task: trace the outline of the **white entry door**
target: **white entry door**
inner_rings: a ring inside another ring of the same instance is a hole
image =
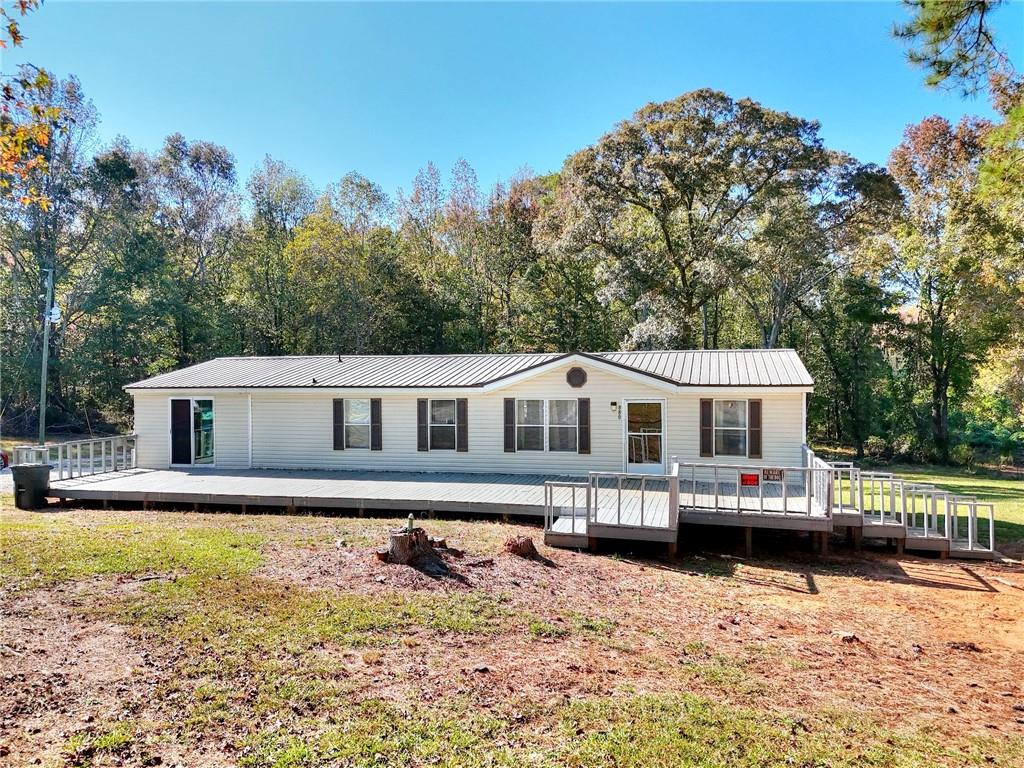
[[[630,400],[625,402],[625,433],[626,471],[632,473],[664,474],[666,470],[664,450],[664,402],[656,400]]]

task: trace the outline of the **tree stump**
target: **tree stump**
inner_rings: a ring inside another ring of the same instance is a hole
[[[429,574],[448,574],[450,570],[442,558],[438,555],[425,530],[418,527],[411,530],[404,528],[389,532],[389,544],[388,549],[377,553],[379,559],[387,563],[409,565]]]
[[[539,558],[539,554],[531,538],[523,536],[516,536],[506,540],[504,544],[504,551],[517,556],[526,558],[535,559]]]

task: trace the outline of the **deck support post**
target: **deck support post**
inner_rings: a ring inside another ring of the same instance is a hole
[[[199,502],[193,502],[193,511],[198,513],[200,510]]]
[[[502,513],[501,517],[503,523],[508,524],[510,521],[510,515],[507,513]]]
[[[678,546],[676,541],[672,541],[668,543],[667,548],[668,556],[671,558],[676,558],[678,551]]]
[[[109,509],[109,500],[105,498],[102,501],[102,508],[105,510]]]
[[[853,548],[855,552],[860,552],[863,538],[863,529],[855,526],[847,526],[847,538],[849,543]]]
[[[247,504],[241,504],[240,506],[241,510],[241,514],[245,515],[246,513],[247,515]]]
[[[823,556],[827,555],[829,550],[829,535],[828,531],[822,531],[819,533],[820,553]]]
[[[286,514],[293,515],[297,514],[297,509],[294,504],[290,504],[285,507]]]
[[[747,526],[743,528],[744,534],[745,554],[748,558],[753,556],[753,527]]]
[[[587,540],[587,549],[591,552],[596,553],[598,549],[598,541],[596,537],[590,536]]]
[[[144,500],[143,503],[143,510],[148,512],[151,508],[151,502],[148,500]]]
[[[895,538],[896,546],[896,551],[898,555],[904,555],[904,543],[905,543],[903,538]]]

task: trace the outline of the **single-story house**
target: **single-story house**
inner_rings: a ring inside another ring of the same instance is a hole
[[[682,462],[715,462],[761,466],[803,466],[806,435],[806,400],[814,382],[798,355],[791,349],[664,351],[581,353],[222,357],[125,386],[133,398],[138,467],[158,469],[178,467],[342,469],[579,474],[601,471],[664,474],[670,455]]]
[[[455,355],[243,357],[219,358],[126,386],[134,401],[134,434],[16,448],[16,463],[50,462],[56,469],[48,493],[56,498],[153,504],[231,505],[307,509],[337,509],[543,516],[545,542],[553,546],[594,546],[603,539],[665,542],[671,550],[694,525],[742,527],[749,552],[754,528],[807,532],[825,549],[830,532],[843,527],[856,542],[861,537],[898,541],[898,546],[962,557],[994,557],[994,505],[922,483],[819,458],[806,445],[806,403],[814,381],[793,349]]]

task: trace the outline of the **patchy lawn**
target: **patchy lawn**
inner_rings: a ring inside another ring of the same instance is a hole
[[[425,521],[425,527],[465,553],[449,560],[456,577],[437,579],[372,557],[398,520],[81,510],[55,513],[14,513],[7,502],[0,523],[0,664],[0,764],[85,765],[322,766],[905,766],[1022,765],[1024,753],[1024,570],[1016,566],[865,557],[747,561],[709,555],[662,561],[541,549],[549,564],[502,553],[503,539],[516,533],[541,538],[537,528],[488,522]]]

